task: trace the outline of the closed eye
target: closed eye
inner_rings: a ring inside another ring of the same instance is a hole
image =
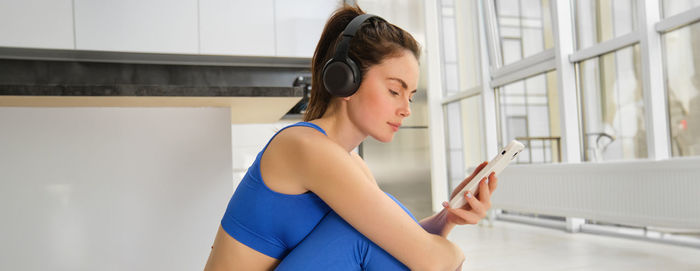
[[[395,96],[400,96],[400,93],[397,92],[392,90],[389,90],[390,93]],[[413,98],[411,98],[413,97],[409,98],[409,102],[411,103],[413,102]]]

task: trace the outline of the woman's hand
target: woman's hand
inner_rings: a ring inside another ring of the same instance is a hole
[[[448,202],[443,202],[443,206],[447,212],[447,223],[455,225],[474,224],[485,217],[487,212],[491,206],[490,196],[496,188],[498,180],[493,171],[489,176],[482,179],[479,185],[477,195],[476,197],[469,192],[464,195],[467,203],[463,207],[451,209]],[[459,191],[474,178],[476,174],[482,170],[488,163],[484,162],[478,166],[471,175],[464,180],[460,185],[455,188],[450,198],[454,197]]]
[[[443,210],[435,214],[420,221],[420,225],[429,233],[441,235],[443,237],[447,238],[452,229],[457,225],[470,224],[475,224],[480,220],[486,216],[486,213],[491,206],[490,198],[491,194],[497,187],[497,179],[493,173],[487,178],[483,178],[479,186],[477,196],[475,197],[469,194],[465,195],[467,204],[460,208],[450,208],[448,202],[443,202]],[[476,168],[472,174],[468,177],[458,186],[454,190],[450,198],[452,198],[480,172],[488,163],[484,162]]]

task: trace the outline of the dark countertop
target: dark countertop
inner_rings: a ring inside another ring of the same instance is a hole
[[[149,85],[4,85],[0,84],[0,96],[6,95],[19,96],[91,96],[95,97],[112,96],[133,96],[146,97],[150,96],[165,97],[302,97],[303,93],[303,87],[244,87],[240,86],[222,87],[200,87]]]

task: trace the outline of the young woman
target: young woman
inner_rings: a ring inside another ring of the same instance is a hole
[[[490,205],[490,194],[496,188],[497,180],[493,175],[481,181],[478,198],[467,195],[468,206],[454,210],[445,203],[442,211],[417,223],[407,210],[391,196],[382,192],[365,163],[353,150],[369,135],[382,142],[390,142],[403,120],[411,114],[410,103],[417,87],[419,46],[410,34],[378,17],[366,14],[357,7],[344,6],[335,12],[326,24],[312,60],[312,92],[309,106],[303,122],[288,126],[279,131],[261,151],[234,193],[220,226],[205,270],[269,270],[277,267],[282,270],[309,269],[370,269],[455,270],[464,259],[460,249],[445,238],[451,229],[457,224],[474,224],[484,217]],[[462,186],[473,178],[474,174],[460,185]]]

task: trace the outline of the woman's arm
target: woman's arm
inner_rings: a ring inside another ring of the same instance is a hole
[[[441,236],[428,233],[384,193],[379,188],[353,159],[350,154],[338,145],[322,135],[300,133],[296,136],[280,137],[280,141],[288,141],[283,144],[289,153],[293,153],[296,158],[289,161],[296,169],[294,179],[303,180],[305,187],[317,195],[354,228],[413,270],[455,270],[465,258],[460,248]]]

